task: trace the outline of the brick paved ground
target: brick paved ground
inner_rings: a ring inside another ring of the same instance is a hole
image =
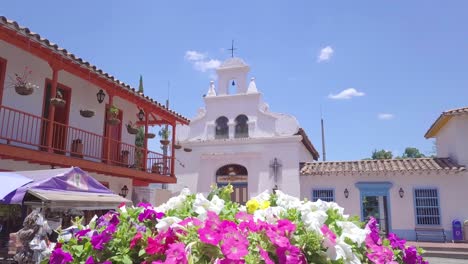
[[[445,258],[430,257],[424,259],[426,259],[431,264],[467,264],[468,262],[466,259],[453,259]]]

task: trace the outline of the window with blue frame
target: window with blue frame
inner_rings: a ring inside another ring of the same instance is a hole
[[[320,200],[328,202],[333,202],[334,200],[334,190],[332,189],[313,189],[312,192],[312,201],[315,202],[320,199]]]
[[[416,215],[416,225],[440,225],[440,206],[438,192],[437,188],[419,188],[414,190],[415,207]]]

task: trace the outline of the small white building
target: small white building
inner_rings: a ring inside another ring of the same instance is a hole
[[[301,196],[312,200],[319,199],[336,202],[345,208],[347,214],[360,216],[363,221],[369,216],[373,216],[378,219],[382,231],[395,233],[404,238],[415,241],[419,235],[426,235],[418,239],[443,239],[443,231],[447,240],[452,239],[452,221],[457,219],[461,221],[468,220],[468,208],[464,203],[468,198],[468,173],[466,169],[468,162],[468,107],[444,112],[435,122],[424,136],[428,138],[435,138],[437,147],[437,158],[375,160],[345,161],[339,162],[315,162],[306,164],[301,171]]]
[[[295,118],[289,115],[271,112],[268,105],[262,100],[262,95],[257,88],[253,77],[248,82],[249,67],[241,58],[229,58],[217,70],[218,88],[212,80],[204,99],[205,107],[200,109],[197,116],[191,120],[190,126],[177,126],[179,144],[184,148],[190,148],[191,152],[180,151],[177,155],[176,170],[179,182],[175,185],[171,185],[172,190],[177,191],[184,187],[199,192],[209,192],[211,185],[216,184],[220,186],[231,183],[234,187],[233,199],[239,202],[243,202],[267,189],[271,190],[276,187],[288,193],[300,194],[300,187],[299,166],[300,162],[309,162],[318,159],[318,154]]]

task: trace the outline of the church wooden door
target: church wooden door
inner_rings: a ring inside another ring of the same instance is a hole
[[[216,175],[216,179],[218,187],[222,187],[231,184],[233,187],[233,192],[231,195],[231,201],[237,202],[241,204],[245,204],[248,200],[248,174],[247,169],[243,166],[236,164],[230,164],[223,166],[217,170]]]

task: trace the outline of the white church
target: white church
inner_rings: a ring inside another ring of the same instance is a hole
[[[468,200],[468,173],[466,169],[468,162],[468,107],[443,112],[424,137],[436,139],[437,157],[433,158],[318,162],[319,155],[296,119],[291,115],[271,112],[268,105],[263,100],[253,78],[248,81],[249,67],[241,58],[229,58],[217,70],[218,84],[211,82],[207,93],[204,98],[205,105],[191,121],[190,126],[177,126],[179,144],[192,152],[178,151],[176,170],[178,183],[169,187],[176,193],[186,186],[193,191],[208,193],[212,184],[221,186],[231,183],[235,190],[232,199],[242,203],[264,191],[278,189],[288,194],[312,200],[334,201],[345,208],[345,213],[359,216],[363,221],[372,216],[378,220],[381,231],[385,233],[391,232],[410,240],[452,240],[452,220],[468,221],[468,208],[459,202]],[[468,227],[465,235],[468,240]]]
[[[191,120],[190,126],[177,126],[177,137],[181,145],[194,151],[190,152],[179,151],[176,172],[179,184],[170,186],[176,191],[184,187],[199,192],[209,192],[212,184],[220,186],[230,183],[234,186],[233,199],[244,204],[248,199],[268,189],[277,188],[291,194],[300,194],[299,163],[317,160],[319,156],[317,151],[308,139],[295,117],[286,114],[270,112],[268,105],[262,99],[262,95],[257,89],[254,78],[248,79],[250,68],[242,59],[234,57],[227,60],[217,69],[218,88],[212,80],[204,99],[205,107],[200,109],[197,116]]]

